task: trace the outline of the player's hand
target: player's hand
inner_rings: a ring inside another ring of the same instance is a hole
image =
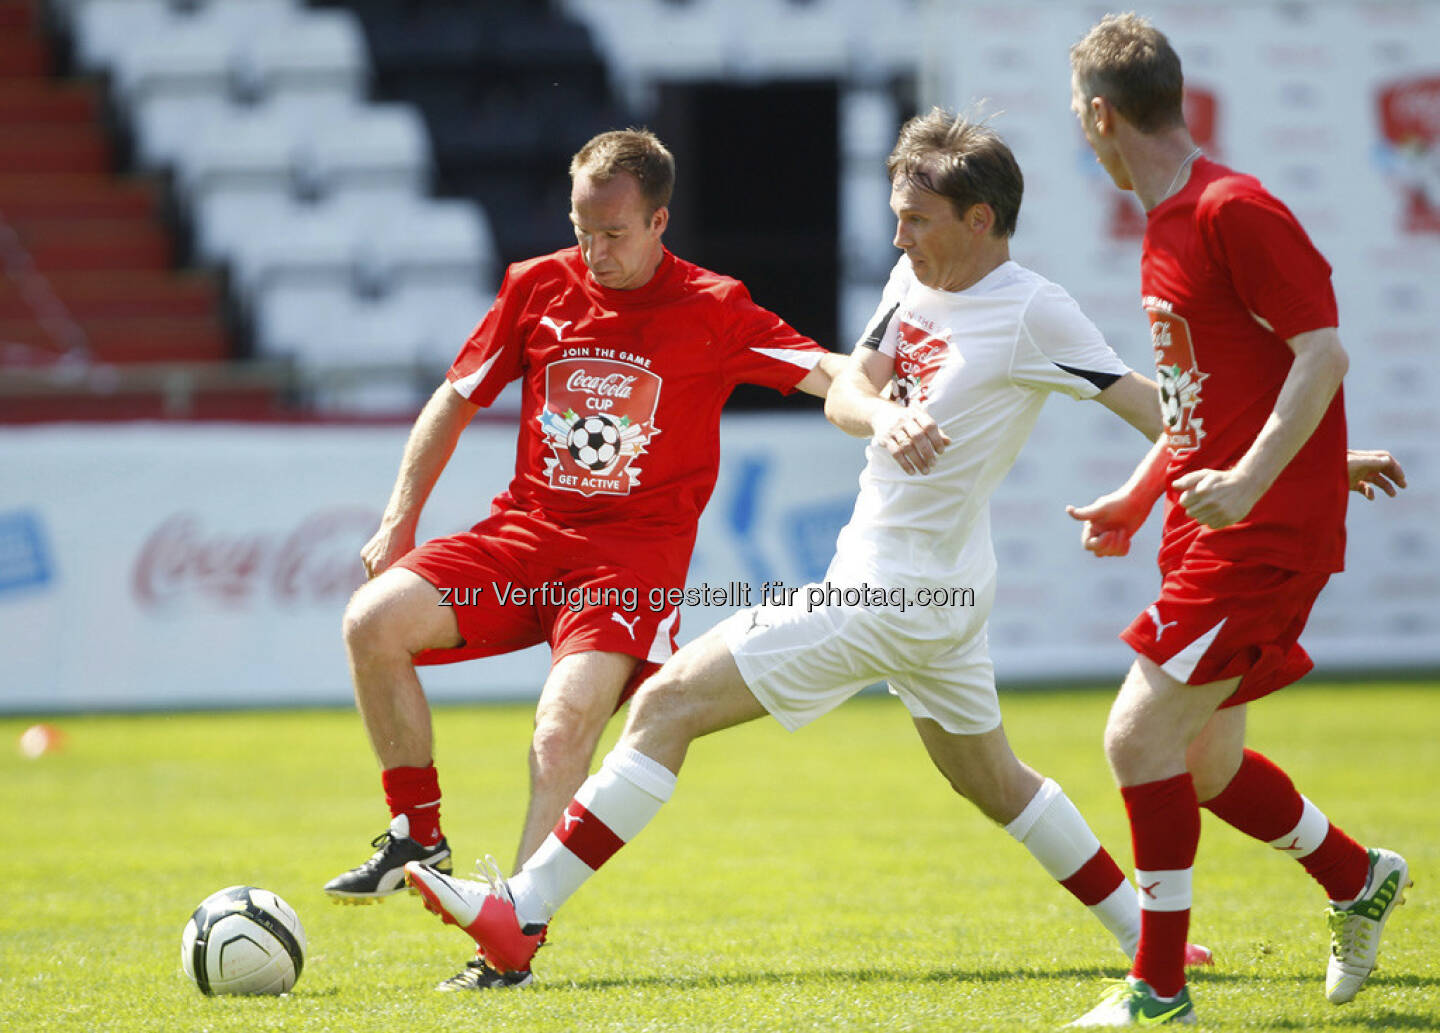
[[[912,475],[928,473],[933,467],[938,457],[950,443],[950,439],[927,412],[919,406],[897,407],[889,408],[882,424],[876,428],[874,439],[883,445],[905,472]]]
[[[1179,492],[1178,502],[1194,520],[1206,527],[1217,529],[1230,526],[1244,519],[1252,509],[1258,497],[1249,483],[1233,470],[1200,469],[1184,474],[1173,482],[1172,487]]]
[[[1347,450],[1347,469],[1350,490],[1357,492],[1369,501],[1375,498],[1377,488],[1390,497],[1396,496],[1398,490],[1407,486],[1404,472],[1397,460],[1386,450],[1352,450]]]
[[[1066,505],[1066,513],[1082,523],[1081,543],[1083,547],[1098,557],[1123,556],[1128,554],[1132,537],[1143,523],[1148,513],[1148,508],[1143,510],[1132,502],[1128,495],[1116,492],[1101,496],[1087,506]]]
[[[383,522],[381,527],[362,548],[360,555],[368,578],[372,579],[385,571],[396,561],[414,548],[415,533],[413,526],[391,526]]]

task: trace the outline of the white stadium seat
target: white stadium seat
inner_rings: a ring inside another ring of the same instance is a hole
[[[273,358],[298,358],[304,355],[332,357],[341,351],[340,333],[351,323],[350,311],[356,304],[355,296],[347,283],[309,283],[302,281],[287,281],[274,284],[259,295],[254,312],[256,348],[260,355]]]
[[[231,107],[224,116],[202,127],[177,155],[176,167],[181,185],[194,204],[209,191],[244,184],[253,189],[271,189],[280,193],[289,193],[293,184],[295,164],[306,130],[285,112],[272,109],[267,105],[252,108]]]
[[[76,61],[81,69],[91,72],[106,71],[112,68],[121,53],[133,47],[138,40],[150,37],[161,31],[170,19],[168,4],[163,0],[90,0],[84,3],[72,2],[70,21],[74,36]]]
[[[131,106],[131,124],[135,139],[137,159],[142,168],[153,171],[165,169],[175,164],[180,155],[195,143],[208,126],[231,117],[234,105],[223,92],[197,90],[185,92],[160,92],[146,95]]]
[[[315,94],[362,99],[370,76],[368,50],[359,19],[349,10],[334,9],[310,12],[281,25],[269,26],[251,36],[242,56],[248,71],[268,97],[283,94]]]
[[[412,106],[401,104],[356,106],[347,116],[328,119],[313,127],[304,144],[309,173],[326,192],[360,188],[388,187],[418,194],[424,192],[430,181],[432,161],[428,131],[421,116]]]
[[[466,200],[440,200],[397,206],[373,213],[366,238],[366,260],[371,273],[390,287],[413,282],[441,282],[466,285],[494,283],[497,278],[499,258],[489,222],[479,205]]]
[[[242,299],[252,299],[275,283],[284,280],[350,285],[354,282],[356,260],[366,228],[363,218],[346,204],[324,201],[313,204],[293,204],[279,223],[241,241],[231,255],[231,269]]]
[[[258,235],[271,233],[289,217],[297,203],[288,195],[272,191],[241,188],[211,190],[200,198],[192,210],[196,252],[203,261],[219,265],[227,261],[243,246],[245,241]]]
[[[402,283],[386,296],[386,302],[400,312],[423,334],[415,360],[430,369],[443,370],[449,366],[470,334],[494,302],[494,291],[475,284],[422,280]]]

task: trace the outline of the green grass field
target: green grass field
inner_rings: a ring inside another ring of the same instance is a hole
[[[0,973],[6,1029],[97,1031],[615,1031],[992,1030],[1057,1028],[1093,1003],[1101,978],[1123,974],[1124,959],[1098,927],[1014,842],[952,794],[927,763],[900,704],[886,697],[863,697],[796,736],[764,721],[703,741],[693,750],[676,795],[652,826],[593,879],[557,919],[536,966],[541,985],[521,992],[438,994],[430,987],[462,966],[471,942],[404,894],[368,907],[334,906],[318,889],[327,878],[369,856],[368,840],[387,823],[373,762],[353,712],[319,711],[49,718],[69,736],[65,750],[27,761],[12,745],[33,718],[1,719],[0,792],[9,837],[0,900]],[[1202,1025],[1215,1029],[1440,1029],[1440,819],[1433,808],[1439,776],[1440,685],[1300,686],[1252,708],[1251,741],[1289,769],[1303,790],[1359,839],[1406,853],[1417,885],[1388,928],[1380,969],[1354,1004],[1336,1008],[1322,999],[1326,936],[1320,892],[1297,865],[1205,816],[1191,938],[1214,947],[1219,963],[1191,985]],[[179,935],[191,909],[211,891],[240,882],[274,889],[301,913],[311,948],[297,989],[283,998],[204,999],[179,971]],[[530,710],[522,707],[441,708],[436,719],[446,829],[463,868],[475,854],[494,853],[508,869],[522,811]],[[1019,755],[1063,784],[1126,870],[1131,866],[1122,810],[1099,750],[1108,692],[1007,695],[1007,725]]]

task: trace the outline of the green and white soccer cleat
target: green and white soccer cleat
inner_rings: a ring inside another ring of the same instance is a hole
[[[1345,907],[1331,906],[1327,911],[1327,920],[1331,933],[1331,944],[1326,977],[1326,998],[1332,1003],[1346,1003],[1353,999],[1375,967],[1383,928],[1394,908],[1403,901],[1405,889],[1411,885],[1406,859],[1390,850],[1369,849],[1370,872],[1364,889],[1358,899]]]
[[[1196,1019],[1187,986],[1172,1000],[1166,1001],[1157,997],[1145,982],[1133,976],[1128,976],[1124,979],[1112,981],[1099,1004],[1078,1019],[1068,1024],[1067,1028],[1083,1028],[1156,1025],[1164,1023],[1195,1024]]]

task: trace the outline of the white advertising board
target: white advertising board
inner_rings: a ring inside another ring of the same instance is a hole
[[[345,703],[351,696],[339,624],[347,597],[362,580],[357,551],[374,529],[403,447],[405,428],[103,425],[5,429],[0,439],[0,712]],[[1153,526],[1126,560],[1097,560],[1083,553],[1063,503],[1086,500],[1124,477],[1144,443],[1095,404],[1052,400],[1038,430],[995,500],[993,521],[1001,583],[990,630],[1000,682],[1120,676],[1128,655],[1114,634],[1147,603],[1155,587]],[[749,585],[755,601],[765,580],[795,585],[821,578],[854,495],[864,444],[840,434],[815,413],[726,419],[721,478],[701,526],[688,586],[726,590],[735,582]],[[1306,644],[1324,664],[1348,668],[1440,665],[1440,636],[1412,633],[1433,615],[1433,605],[1417,591],[1440,581],[1440,552],[1431,550],[1380,568],[1370,562],[1332,581]],[[422,520],[422,537],[463,529],[483,515],[512,470],[514,430],[503,425],[477,423],[467,431]],[[536,694],[549,662],[544,648],[422,672],[428,692],[439,701],[524,697]],[[1351,537],[1362,541],[1420,534],[1404,502],[1356,505]],[[731,611],[734,594],[685,611],[680,638],[688,640]]]

